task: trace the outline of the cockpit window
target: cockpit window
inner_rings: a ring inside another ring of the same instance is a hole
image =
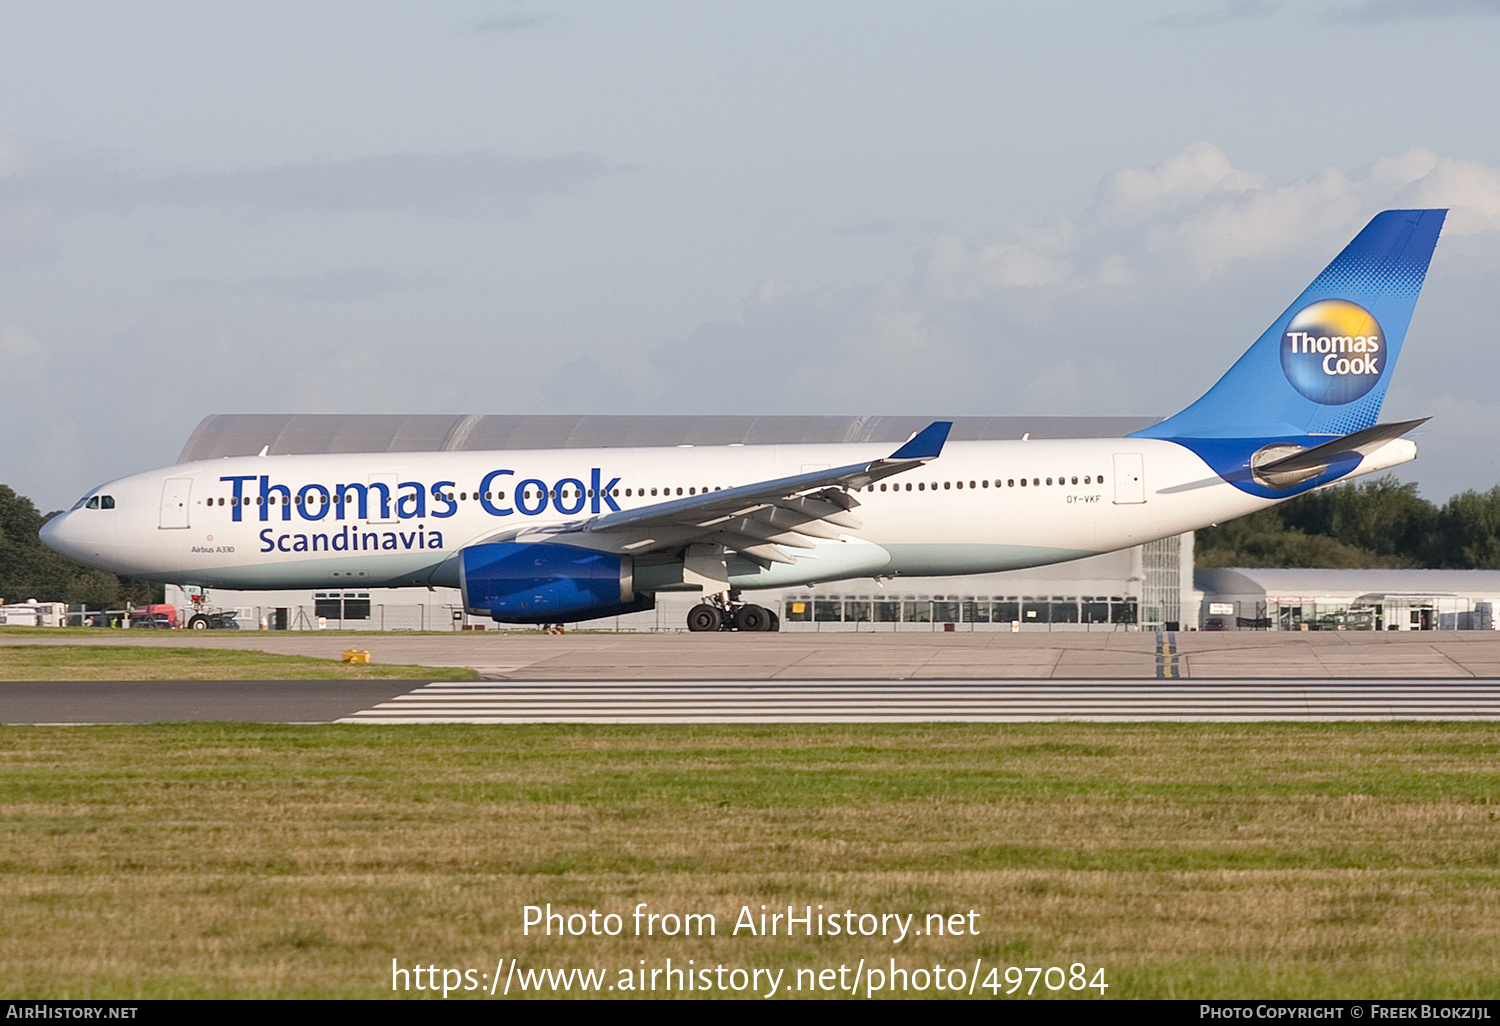
[[[105,509],[115,509],[115,501],[112,495],[102,495],[100,498],[100,508]]]
[[[98,509],[100,504],[98,495],[89,499],[86,504],[86,508],[91,509]]]

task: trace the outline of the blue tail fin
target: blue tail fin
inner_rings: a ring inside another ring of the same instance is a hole
[[[1396,210],[1379,213],[1205,395],[1178,414],[1133,435],[1150,438],[1258,438],[1351,433],[1375,424],[1446,213],[1442,210]]]

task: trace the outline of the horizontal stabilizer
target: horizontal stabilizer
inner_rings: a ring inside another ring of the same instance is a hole
[[[1353,455],[1366,456],[1425,422],[1431,418],[1420,418],[1407,421],[1376,425],[1266,463],[1258,464],[1255,469],[1260,474],[1283,474],[1324,468],[1338,459]]]

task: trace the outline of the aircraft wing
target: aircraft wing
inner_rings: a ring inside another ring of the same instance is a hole
[[[821,539],[837,539],[842,531],[858,530],[862,524],[850,511],[859,504],[849,491],[923,465],[939,456],[953,424],[938,420],[919,432],[889,456],[876,460],[728,488],[595,517],[555,529],[556,540],[563,541],[569,536],[588,535],[588,546],[635,554],[705,544],[736,552],[764,565],[796,562],[786,549],[810,549]]]

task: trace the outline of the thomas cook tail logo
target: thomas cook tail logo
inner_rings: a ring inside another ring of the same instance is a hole
[[[1292,386],[1306,398],[1323,405],[1340,405],[1352,402],[1366,395],[1380,378],[1387,352],[1383,330],[1372,314],[1357,304],[1343,300],[1323,300],[1305,307],[1293,317],[1283,333],[1280,352],[1283,370]]]

